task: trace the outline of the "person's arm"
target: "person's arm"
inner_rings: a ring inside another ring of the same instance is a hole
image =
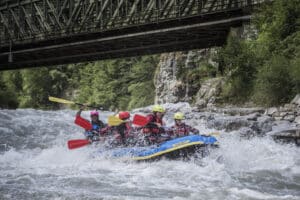
[[[82,109],[80,109],[76,114],[76,116],[81,116]]]
[[[196,135],[197,134],[201,133],[200,132],[199,130],[188,125],[186,125],[188,128],[189,133],[188,134],[191,132]]]
[[[149,123],[154,122],[154,116],[151,114],[150,114],[146,116],[147,122]]]
[[[109,126],[105,126],[107,127],[101,128],[99,132],[101,136],[108,135],[109,135],[109,130],[110,132],[112,128]]]
[[[76,114],[76,116],[81,116],[81,112],[85,109],[85,106],[81,106],[79,110]]]

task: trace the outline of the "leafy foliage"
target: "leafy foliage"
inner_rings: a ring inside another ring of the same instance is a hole
[[[86,67],[80,71],[81,77],[79,89],[80,93],[77,99],[81,102],[85,102],[97,105],[101,105],[110,110],[121,109],[130,109],[151,104],[154,98],[154,86],[152,82],[158,61],[158,56],[145,56],[135,58],[119,59],[106,61],[91,63]]]
[[[228,39],[226,47],[219,52],[219,56],[218,61],[225,65],[224,72],[227,76],[227,90],[224,90],[223,94],[223,98],[227,99],[236,103],[245,101],[251,96],[253,88],[253,83],[255,79],[255,76],[257,72],[257,67],[260,63],[252,48],[249,48],[250,44],[245,41],[241,40],[231,36]]]
[[[299,1],[295,0],[288,1],[282,0],[275,0],[274,2],[263,7],[257,14],[253,23],[258,30],[258,37],[252,41],[242,40],[238,40],[233,37],[229,37],[226,46],[219,52],[219,63],[223,64],[223,67],[228,80],[223,92],[224,98],[230,101],[235,101],[244,102],[250,99],[259,104],[266,105],[277,105],[288,101],[299,92],[299,58],[300,39],[299,35],[300,19],[300,6]]]
[[[182,54],[176,63],[177,71],[176,78],[189,87],[190,95],[195,94],[199,89],[202,80],[220,75],[225,76],[227,81],[222,94],[223,100],[232,103],[241,103],[252,100],[256,103],[264,105],[276,105],[288,101],[300,92],[300,6],[299,0],[276,0],[265,4],[256,14],[252,23],[256,28],[258,32],[256,37],[250,39],[240,39],[232,35],[228,37],[227,43],[219,52],[216,60],[219,65],[215,67],[208,61],[195,58],[196,62],[190,68],[186,66],[186,54]],[[158,55],[102,61],[89,63],[84,63],[48,68],[29,69],[17,71],[0,72],[0,107],[11,108],[22,107],[45,108],[58,108],[58,105],[48,101],[48,95],[68,98],[75,101],[95,105],[101,105],[108,109],[130,109],[148,105],[153,103],[155,90],[153,82],[155,72],[158,65]]]
[[[255,100],[261,104],[271,105],[275,105],[286,102],[291,98],[290,95],[292,91],[292,86],[293,84],[289,75],[289,61],[285,57],[281,56],[273,56],[260,70],[256,82]]]

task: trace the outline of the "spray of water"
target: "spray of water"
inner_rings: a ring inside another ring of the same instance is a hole
[[[78,139],[83,138],[82,129],[73,124],[75,112],[70,110],[56,111],[18,110],[0,110],[0,143],[8,146],[0,151],[0,199],[273,199],[300,199],[300,149],[292,145],[275,143],[271,138],[265,137],[246,140],[239,137],[237,133],[220,131],[219,141],[221,147],[211,152],[208,157],[186,161],[179,160],[175,161],[165,160],[149,163],[138,163],[131,161],[111,158],[95,154],[99,147],[95,146],[88,146],[71,151],[67,149],[66,142],[71,139]],[[205,122],[199,119],[190,121],[205,134],[216,130],[206,129]],[[170,110],[180,107],[188,110],[185,105],[181,104],[173,106],[168,104]],[[110,113],[104,113],[100,116],[104,122]],[[168,125],[172,123],[171,116],[167,116]],[[84,112],[83,116],[88,118],[88,113]]]

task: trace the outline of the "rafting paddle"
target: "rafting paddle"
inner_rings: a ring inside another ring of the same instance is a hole
[[[137,114],[135,114],[133,118],[133,122],[132,122],[133,124],[141,126],[146,126],[144,125],[148,124],[148,120],[147,117]]]
[[[90,144],[90,141],[85,139],[79,139],[75,140],[69,140],[68,143],[68,148],[71,149],[79,148],[87,145]]]
[[[108,119],[108,124],[111,126],[117,126],[125,122],[125,121],[122,120],[115,116],[109,116]]]
[[[48,97],[49,101],[60,103],[67,104],[73,104],[81,106],[85,106],[91,108],[99,110],[103,110],[103,107],[99,106],[99,107],[92,106],[90,105],[86,105],[84,104],[71,101],[60,98],[50,96]]]
[[[77,115],[75,119],[74,123],[80,126],[86,130],[91,130],[92,128],[92,124],[88,121],[81,117],[82,116]]]
[[[210,132],[212,133],[204,134],[202,135],[209,136],[220,136],[220,133],[218,132]]]

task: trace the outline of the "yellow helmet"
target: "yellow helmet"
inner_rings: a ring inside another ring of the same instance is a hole
[[[165,109],[160,105],[154,105],[152,109],[153,112],[157,112],[164,113],[165,111]]]
[[[178,112],[174,114],[174,119],[181,120],[185,119],[184,118],[184,114],[180,112]]]

